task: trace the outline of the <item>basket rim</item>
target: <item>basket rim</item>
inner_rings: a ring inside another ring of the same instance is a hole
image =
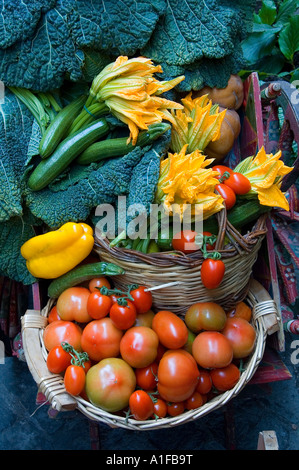
[[[204,258],[203,254],[201,250],[188,254],[178,251],[168,251],[153,253],[143,253],[139,251],[115,246],[111,247],[108,238],[100,237],[95,233],[94,238],[94,250],[100,254],[103,251],[112,256],[128,263],[143,263],[151,265],[169,266],[176,265],[195,266],[201,264]],[[226,211],[222,211],[217,216],[219,223],[219,234],[217,238],[215,249],[221,254],[221,258],[225,260],[246,253],[250,253],[255,247],[259,239],[264,237],[267,232],[266,222],[268,217],[267,213],[262,214],[257,220],[251,231],[243,235],[226,220]],[[224,249],[222,246],[225,234],[228,234],[230,242]]]
[[[151,430],[177,426],[198,419],[219,408],[224,405],[238,394],[252,378],[262,358],[264,353],[267,331],[263,322],[263,318],[260,314],[256,316],[253,314],[253,322],[256,332],[256,339],[255,348],[244,364],[244,369],[241,374],[240,379],[233,389],[224,392],[211,399],[199,408],[193,410],[189,410],[176,417],[170,417],[160,418],[156,420],[137,421],[132,418],[128,418],[104,411],[104,410],[95,406],[81,397],[73,397],[76,403],[76,408],[89,419],[106,424],[111,427],[117,427],[129,430]],[[49,299],[45,307],[39,312],[39,316],[42,320],[38,328],[42,357],[45,362],[48,354],[43,341],[43,331],[46,325],[45,319],[55,303],[55,299]],[[246,298],[254,313],[256,305],[260,305],[255,296],[254,289],[251,287]],[[50,375],[59,379],[59,393],[61,393],[61,388],[62,375],[52,374]],[[55,402],[55,392],[50,395],[49,403]]]

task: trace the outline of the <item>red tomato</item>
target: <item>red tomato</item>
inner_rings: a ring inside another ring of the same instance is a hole
[[[67,368],[64,375],[64,383],[66,391],[71,394],[75,396],[79,395],[84,389],[86,375],[83,367],[81,366],[75,365],[71,365],[67,367]]]
[[[110,297],[105,295],[103,295],[98,291],[94,291],[90,293],[90,294],[87,301],[87,311],[89,315],[92,319],[99,319],[104,317],[108,315],[110,311],[110,309],[112,305],[112,301]]]
[[[152,363],[156,359],[159,341],[157,334],[151,328],[140,326],[132,327],[125,332],[120,342],[120,353],[123,359],[134,368],[146,367]]]
[[[199,374],[198,368],[196,362],[191,354],[184,350],[180,349],[176,350],[168,350],[160,360],[158,370],[158,384],[157,386],[160,397],[171,402],[180,402],[191,396],[195,389],[198,382]]]
[[[255,329],[253,327],[248,321],[242,318],[237,318],[233,317],[227,319],[226,325],[222,332],[222,333],[229,341],[232,346],[234,358],[238,358],[238,359],[246,357],[253,351],[255,343],[256,335]]]
[[[162,310],[156,313],[153,319],[152,324],[152,329],[157,333],[160,343],[169,349],[179,349],[184,346],[188,339],[188,329],[186,325],[183,320],[171,311]]]
[[[226,207],[227,210],[231,209],[235,204],[236,202],[236,194],[231,187],[223,183],[222,183],[215,185],[215,190],[219,193],[224,200]]]
[[[213,384],[216,389],[220,391],[224,391],[232,389],[236,385],[239,380],[240,376],[240,370],[235,364],[231,363],[227,367],[210,370],[212,371],[210,373]]]
[[[207,258],[202,262],[201,271],[201,280],[204,286],[208,289],[214,289],[218,287],[221,283],[224,276],[225,270],[225,265],[221,259],[215,259]]]
[[[89,290],[92,292],[99,292],[101,287],[107,287],[109,290],[111,287],[110,282],[104,277],[98,277],[100,278],[95,278],[89,281]]]
[[[71,321],[76,321],[80,323],[87,323],[92,319],[87,311],[87,303],[90,293],[89,289],[82,287],[70,287],[60,294],[57,301],[57,310],[59,315],[62,320]]]
[[[133,416],[135,420],[143,421],[148,419],[154,412],[154,404],[152,399],[148,393],[143,390],[135,390],[131,395],[129,399],[129,405],[130,411]]]
[[[180,251],[184,253],[191,253],[199,250],[200,249],[200,245],[195,242],[195,237],[197,236],[197,232],[192,230],[184,230],[180,232],[179,232],[173,236],[172,243],[173,249],[177,251]]]
[[[227,314],[228,317],[241,318],[242,318],[250,322],[250,321],[252,317],[252,310],[245,302],[241,301],[242,302],[238,302],[236,306],[230,310]]]
[[[86,383],[85,388],[88,398],[93,405],[101,408],[109,412],[114,412],[124,409],[129,403],[129,399],[136,386],[136,379],[134,371],[130,365],[120,358],[107,358],[102,360],[90,368],[86,375]]]
[[[89,358],[95,361],[99,361],[102,359],[110,357],[116,357],[119,355],[120,347],[120,342],[123,335],[123,331],[117,328],[109,317],[105,317],[98,320],[94,320],[88,323],[83,329],[81,341],[82,349],[88,353]]]
[[[228,186],[238,195],[242,195],[246,194],[250,191],[251,187],[251,183],[250,182],[246,176],[242,174],[237,172],[233,172],[230,176],[229,178],[224,181],[224,184]]]
[[[110,311],[110,317],[114,325],[118,328],[122,330],[126,330],[134,325],[136,318],[137,314],[136,309],[133,302],[128,300],[126,305],[119,305],[117,302],[112,304]]]
[[[222,333],[213,331],[203,331],[197,335],[193,343],[192,348],[192,352],[194,357],[196,361],[201,367],[206,368],[212,368],[225,367],[232,361],[233,357],[233,349],[229,341]]]
[[[82,351],[81,343],[82,329],[76,324],[70,321],[57,320],[47,325],[43,333],[43,337],[45,348],[49,351],[56,346],[60,345],[63,342],[67,342],[72,346],[78,351]]]
[[[58,374],[66,370],[66,369],[71,363],[71,357],[69,353],[65,351],[61,345],[58,345],[51,349],[48,354],[47,359],[47,366],[50,372],[57,374]]]
[[[224,327],[226,323],[227,317],[225,312],[223,308],[218,304],[214,302],[199,302],[190,306],[187,311],[185,315],[185,322],[187,326],[192,332],[197,333],[202,330],[221,331]]]
[[[138,314],[146,313],[147,312],[151,309],[152,305],[152,295],[150,291],[146,291],[147,288],[144,286],[139,286],[139,287],[135,289],[130,291],[130,295],[133,297],[134,301],[134,305]]]
[[[169,403],[167,406],[167,413],[168,415],[173,417],[181,415],[185,410],[185,401],[183,401],[179,402]]]
[[[152,310],[148,310],[147,312],[138,314],[137,312],[136,320],[134,326],[146,326],[151,327],[152,325],[152,321],[155,314]]]
[[[51,310],[48,316],[48,323],[50,323],[54,321],[61,320],[60,316],[59,316],[57,311],[57,307],[55,304]]]
[[[213,383],[211,378],[210,371],[206,370],[200,370],[199,373],[199,380],[196,389],[201,395],[205,395],[211,391]]]
[[[216,165],[212,167],[213,172],[214,171],[217,171],[219,174],[219,178],[217,175],[216,178],[220,179],[226,171],[227,172],[230,174],[234,173],[232,172],[234,171],[230,168],[224,165]]]
[[[158,398],[154,400],[154,413],[153,417],[156,418],[164,418],[167,414],[167,404],[164,399]]]
[[[158,363],[154,362],[152,363],[146,367],[142,368],[138,368],[135,370],[136,380],[137,386],[145,390],[149,391],[155,389],[157,385],[157,379]]]
[[[193,391],[195,392],[186,400],[185,404],[185,408],[188,410],[196,409],[203,405],[204,403],[204,399],[201,394],[197,391]]]

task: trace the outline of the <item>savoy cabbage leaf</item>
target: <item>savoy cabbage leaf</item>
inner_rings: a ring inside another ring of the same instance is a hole
[[[10,90],[6,89],[4,103],[0,105],[0,184],[1,188],[0,205],[0,221],[5,221],[14,216],[19,216],[23,214],[22,201],[22,192],[25,186],[24,177],[27,168],[28,162],[31,156],[28,151],[32,152],[33,141],[38,142],[38,131],[32,115],[25,105],[20,101],[15,96]]]
[[[243,20],[242,16],[243,10],[247,12],[248,7],[238,1],[229,3],[221,0],[168,0],[165,14],[161,16],[154,33],[149,42],[142,51],[145,55],[162,64],[181,65],[190,64],[204,57],[217,59],[222,58],[232,53],[236,44],[242,36]]]
[[[115,55],[133,55],[140,49],[145,46],[153,32],[160,15],[164,12],[166,4],[166,0],[144,0],[140,1],[132,0],[106,0],[90,2],[67,0],[63,0],[63,7],[68,16],[68,24],[73,41],[81,48],[92,48],[98,50],[103,50]]]
[[[33,1],[29,0],[18,1],[10,0],[2,0],[2,6],[0,18],[0,48],[6,48],[13,45],[17,41],[21,41],[26,39],[30,36],[44,13],[55,6],[56,0],[37,0]]]
[[[7,222],[0,222],[0,257],[1,261],[0,266],[0,275],[9,277],[15,281],[21,282],[25,285],[29,285],[35,282],[36,280],[30,273],[27,268],[25,259],[22,256],[20,250],[21,246],[29,239],[36,235],[35,228],[40,225],[40,221],[32,216],[25,208],[23,215],[11,217]]]
[[[82,78],[82,68],[84,56],[83,52],[78,49],[71,38],[69,29],[67,23],[67,15],[64,16],[61,14],[59,2],[57,2],[58,6],[50,10],[42,16],[32,34],[27,39],[18,41],[11,46],[0,50],[0,78],[7,86],[18,86],[40,91],[47,91],[61,86],[66,75],[72,80],[77,81]]]

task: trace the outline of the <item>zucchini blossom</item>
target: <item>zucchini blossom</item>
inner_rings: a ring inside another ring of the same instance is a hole
[[[173,154],[169,153],[167,158],[161,161],[160,168],[160,174],[156,194],[155,202],[159,204],[163,204],[165,210],[171,215],[178,212],[182,221],[186,208],[191,204],[191,216],[200,215],[201,211],[204,220],[213,214],[223,209],[223,198],[214,192],[215,187],[220,181],[215,177],[219,174],[206,166],[212,163],[214,159],[208,159],[198,149],[190,154],[186,154],[188,145],[186,144],[179,153]]]
[[[93,109],[101,113],[106,109],[121,121],[127,124],[130,131],[130,135],[128,141],[135,145],[138,137],[139,130],[147,130],[149,125],[160,122],[164,119],[169,121],[172,117],[168,109],[178,109],[184,107],[179,103],[160,97],[161,94],[173,88],[186,77],[181,76],[169,81],[160,81],[153,77],[155,73],[162,73],[162,69],[160,65],[154,65],[150,59],[144,57],[140,57],[128,59],[126,56],[119,56],[116,61],[106,66],[93,80],[86,103],[81,115],[85,115]]]
[[[283,177],[287,174],[291,172],[293,168],[286,166],[280,158],[281,156],[281,150],[274,154],[267,154],[263,146],[256,155],[248,157],[239,163],[233,171],[241,173],[248,178],[251,184],[251,190],[244,197],[249,198],[258,196],[260,204],[273,207],[278,207],[287,211],[289,211],[289,204],[284,194],[280,189]]]
[[[171,110],[172,118],[171,150],[178,153],[184,145],[188,144],[188,152],[192,152],[196,150],[204,150],[209,143],[219,139],[220,135],[220,130],[226,111],[219,112],[219,107],[217,104],[213,105],[211,100],[205,95],[192,99],[192,93],[189,93],[185,98],[180,101],[184,104],[184,108],[175,111]]]

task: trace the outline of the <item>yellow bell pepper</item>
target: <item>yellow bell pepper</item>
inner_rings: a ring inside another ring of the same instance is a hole
[[[21,254],[26,260],[26,265],[29,272],[34,276],[38,278],[49,279],[54,279],[66,273],[77,265],[89,255],[92,250],[94,243],[93,231],[91,227],[84,223],[78,223],[68,222],[58,229],[32,238],[25,242],[21,248]]]

